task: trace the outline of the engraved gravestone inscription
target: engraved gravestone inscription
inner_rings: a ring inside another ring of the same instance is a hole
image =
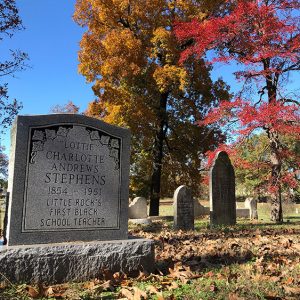
[[[46,116],[18,117],[16,124],[12,149],[15,153],[11,162],[14,166],[10,175],[11,201],[8,238],[9,244],[23,244],[42,243],[81,240],[98,240],[127,238],[127,219],[129,152],[129,135],[128,130],[106,124],[98,120],[77,115],[48,115]]]
[[[229,158],[227,153],[224,151],[218,152],[218,154],[210,171],[210,225],[234,225],[236,222],[236,210],[235,187],[235,176],[234,169]]]

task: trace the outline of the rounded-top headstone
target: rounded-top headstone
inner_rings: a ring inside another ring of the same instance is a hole
[[[128,215],[130,219],[143,219],[147,218],[147,200],[143,197],[137,197],[130,203],[129,208]]]
[[[217,225],[232,225],[236,224],[236,209],[235,186],[235,176],[234,169],[229,158],[227,153],[224,150],[218,153],[210,170],[210,222],[212,226]]]
[[[244,203],[245,208],[248,208],[250,211],[250,219],[258,219],[257,204],[257,200],[252,197],[248,197],[248,199],[247,197]]]
[[[178,229],[185,230],[193,230],[194,228],[194,199],[193,201],[191,190],[186,186],[182,185],[176,189],[173,199],[174,219],[174,228],[180,230]]]

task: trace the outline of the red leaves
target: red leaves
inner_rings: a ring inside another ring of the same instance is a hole
[[[195,43],[183,51],[181,58],[184,61],[189,55],[196,54],[200,56],[207,50],[218,47],[218,56],[212,61],[226,62],[236,58],[242,63],[249,65],[259,63],[263,60],[269,59],[275,56],[285,60],[288,56],[291,60],[297,59],[298,48],[300,43],[300,39],[297,35],[298,26],[298,20],[292,13],[293,9],[295,10],[299,8],[299,3],[289,0],[278,0],[268,4],[264,1],[248,1],[240,0],[230,13],[222,17],[212,17],[202,22],[195,20],[188,23],[179,23],[175,24],[175,33],[178,39],[183,43],[192,39]],[[234,50],[227,52],[228,47]]]
[[[244,136],[249,134],[256,129],[268,126],[273,130],[283,134],[292,133],[296,135],[300,135],[300,115],[299,108],[295,105],[287,105],[281,101],[273,101],[270,103],[263,103],[259,106],[255,105],[248,101],[244,101],[240,97],[231,102],[229,101],[222,101],[218,107],[211,110],[203,121],[198,123],[206,125],[218,122],[222,125],[223,123],[230,122],[235,122],[235,127],[231,133],[237,133]]]

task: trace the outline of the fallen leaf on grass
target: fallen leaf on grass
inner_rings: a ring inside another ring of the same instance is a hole
[[[108,290],[112,292],[113,291],[116,289],[114,287],[111,280],[109,280],[105,282],[104,283],[99,285],[95,285],[92,289],[94,292],[99,293],[103,292],[104,291],[108,291]]]
[[[291,295],[299,295],[300,297],[300,287],[295,287],[283,286],[284,290],[285,290],[286,294]]]
[[[93,281],[88,282],[84,283],[83,287],[84,289],[93,290],[95,286],[95,282]]]
[[[294,283],[294,278],[292,277],[287,278],[284,282],[284,284],[289,285],[293,283]]]
[[[151,294],[157,294],[160,292],[152,285],[147,286],[146,288],[150,293]]]
[[[211,292],[215,292],[219,290],[218,289],[215,283],[213,283],[209,286],[211,287],[209,288]]]
[[[171,284],[172,285],[168,287],[169,292],[171,290],[173,290],[179,288],[179,287],[177,283],[173,281]]]
[[[168,276],[173,278],[178,279],[183,283],[185,284],[188,283],[189,279],[193,279],[201,277],[198,275],[196,275],[191,271],[189,266],[182,266],[182,264],[181,263],[177,263],[176,265],[175,263],[174,269],[169,268],[169,270],[170,274]]]
[[[9,285],[7,281],[1,281],[0,284],[0,289],[4,289],[8,287],[8,285]]]
[[[27,290],[27,294],[32,298],[34,299],[40,296],[40,292],[35,288],[31,286],[27,285],[26,290]]]
[[[230,293],[228,296],[228,299],[231,300],[243,300],[246,298],[240,297],[234,293]]]
[[[151,294],[155,294],[157,298],[155,299],[160,300],[164,300],[164,298],[162,292],[160,292],[152,285],[148,285],[150,286],[146,286],[148,287],[146,288],[149,293]]]
[[[69,286],[68,284],[61,284],[50,286],[48,286],[48,287],[41,284],[38,286],[39,296],[39,297],[43,296],[48,297],[52,297],[56,299],[62,299],[65,297],[65,293]]]
[[[53,296],[54,292],[52,287],[51,286],[47,288],[44,290],[44,291],[43,295],[47,297],[49,296]]]
[[[129,300],[133,300],[134,299],[134,295],[127,289],[126,288],[122,288],[120,291],[120,295],[125,297]]]
[[[147,299],[148,298],[146,293],[138,288],[137,287],[133,287],[134,293],[133,300]]]

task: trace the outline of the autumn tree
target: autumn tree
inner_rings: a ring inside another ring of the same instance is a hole
[[[98,99],[90,104],[86,114],[101,118],[110,123],[129,127],[132,133],[131,190],[150,194],[150,215],[159,215],[159,200],[162,192],[167,194],[179,184],[199,185],[199,174],[201,154],[215,145],[217,141],[223,138],[216,126],[209,129],[196,126],[195,121],[201,118],[220,96],[229,99],[228,88],[221,79],[213,83],[210,77],[211,67],[206,65],[204,60],[189,59],[183,65],[179,65],[180,47],[172,31],[173,22],[177,19],[188,21],[197,16],[201,17],[215,11],[221,1],[203,1],[204,5],[191,0],[182,1],[124,0],[113,1],[105,0],[94,1],[90,0],[77,0],[74,18],[79,25],[88,27],[81,41],[79,56],[79,70],[89,81],[94,83],[93,89]],[[165,184],[161,185],[163,179]]]
[[[299,170],[299,156],[294,157],[282,142],[286,134],[290,135],[294,139],[299,140],[300,133],[299,116],[299,102],[297,97],[292,97],[292,93],[285,93],[285,85],[289,78],[290,73],[300,71],[300,27],[299,12],[300,4],[298,0],[242,0],[234,1],[226,1],[227,9],[223,15],[209,17],[203,21],[196,18],[191,22],[179,23],[176,29],[176,35],[182,44],[188,44],[187,48],[183,51],[182,56],[183,61],[191,55],[201,57],[205,51],[214,49],[215,56],[210,62],[236,62],[240,69],[235,75],[237,79],[244,81],[244,87],[257,88],[257,98],[250,94],[244,93],[245,89],[238,93],[234,101],[224,101],[220,98],[219,107],[208,114],[205,124],[213,124],[218,123],[224,125],[235,124],[232,128],[232,133],[241,137],[240,141],[258,129],[263,130],[268,138],[269,191],[271,198],[271,220],[278,222],[283,221],[281,193],[283,181],[288,180],[283,172],[282,167],[285,161],[294,159],[294,163]]]
[[[71,100],[66,103],[67,104],[62,105],[58,104],[51,108],[51,112],[57,114],[61,113],[64,114],[78,114],[79,110],[79,108],[80,107],[76,106]]]
[[[8,86],[4,78],[9,75],[13,76],[17,71],[21,71],[26,67],[25,62],[28,58],[27,54],[19,50],[9,50],[5,56],[3,52],[1,59],[3,59],[0,63],[0,122],[1,130],[6,127],[10,125],[14,117],[17,113],[21,106],[16,100],[10,101],[8,94]],[[18,14],[18,10],[16,6],[15,0],[0,0],[0,43],[5,38],[11,38],[15,31],[23,29],[22,22]]]
[[[254,196],[258,198],[265,198],[268,194],[268,188],[269,184],[268,179],[268,175],[270,171],[270,157],[269,140],[267,134],[263,132],[252,135],[242,143],[237,143],[231,154],[232,161],[235,167],[237,190],[244,193],[244,195]],[[284,159],[281,166],[282,170],[281,189],[285,199],[291,200],[295,200],[300,191],[300,186],[297,181],[297,175],[299,167],[297,163],[300,159],[300,151],[299,147],[300,141],[295,140],[293,136],[285,135],[281,137],[281,146],[288,151],[289,156]]]

